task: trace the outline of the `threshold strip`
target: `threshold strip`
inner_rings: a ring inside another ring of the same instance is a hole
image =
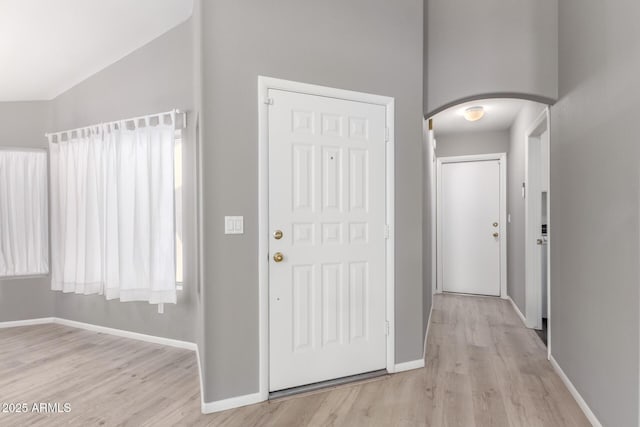
[[[370,379],[382,376],[387,375],[386,369],[376,371],[344,377],[306,385],[272,392],[269,393],[269,400],[273,400],[298,394],[305,393],[322,389]]]

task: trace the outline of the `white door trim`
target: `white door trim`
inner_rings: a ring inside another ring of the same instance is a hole
[[[436,147],[437,143],[432,125],[431,119],[425,119],[425,130],[427,133],[427,143],[426,150],[428,150],[427,161],[432,162],[429,166],[430,176],[428,177],[429,193],[429,208],[430,228],[431,232],[430,236],[431,258],[431,289],[432,295],[438,294],[437,285],[437,246],[436,244],[437,240],[436,236],[437,222],[436,224],[437,213],[436,209],[437,203],[437,198],[436,194],[437,190],[436,151]]]
[[[526,266],[536,265],[536,255],[531,249],[533,241],[540,235],[540,230],[534,230],[529,213],[530,205],[533,201],[529,196],[530,180],[529,176],[530,170],[529,157],[530,139],[539,138],[544,132],[548,132],[549,141],[551,141],[549,108],[547,107],[539,115],[528,128],[525,134],[525,172],[524,176],[525,182],[525,294],[526,302],[525,313],[527,328],[541,328],[542,305],[540,287],[535,285],[538,281],[536,271]],[[551,345],[550,334],[550,251],[550,233],[547,233],[547,299],[548,331],[548,354],[550,357],[550,349]],[[547,226],[549,229],[550,219],[550,168],[547,168],[547,181],[549,185],[547,192]],[[549,156],[545,159],[539,159],[549,164]],[[539,164],[534,166],[539,168]],[[549,155],[550,149],[546,154]]]
[[[394,184],[394,98],[308,84],[262,76],[258,76],[259,146],[259,249],[258,253],[259,265],[259,394],[263,402],[269,398],[269,302],[268,298],[269,272],[268,252],[269,244],[269,195],[269,169],[268,146],[269,140],[268,117],[268,90],[273,89],[379,105],[386,107],[386,126],[388,130],[386,150],[386,220],[389,227],[389,237],[386,241],[386,319],[389,324],[389,332],[387,338],[387,371],[392,374],[395,370],[395,321],[394,310],[395,288],[395,261],[394,257],[395,235],[394,211],[395,207]]]
[[[506,202],[507,192],[507,157],[506,153],[494,153],[488,154],[447,157],[439,157],[437,160],[437,181],[436,222],[437,234],[436,239],[437,251],[437,279],[436,292],[441,294],[443,289],[442,274],[442,226],[440,218],[442,217],[442,165],[448,163],[473,162],[479,161],[498,160],[500,163],[500,220],[499,232],[501,236],[500,243],[500,297],[506,300],[507,296],[507,228],[506,224],[507,214],[507,206]]]

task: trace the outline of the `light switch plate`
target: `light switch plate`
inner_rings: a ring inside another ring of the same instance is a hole
[[[225,216],[225,234],[244,234],[243,225],[243,216]]]

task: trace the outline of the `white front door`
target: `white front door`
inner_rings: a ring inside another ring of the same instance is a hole
[[[385,259],[385,142],[386,110],[384,106],[271,89],[268,96],[274,102],[269,108],[269,345],[269,390],[274,391],[386,368]]]
[[[469,161],[449,163],[443,163],[441,167],[441,218],[440,216],[442,259],[441,268],[443,291],[459,293],[499,296],[501,287],[500,278],[500,163],[497,159],[486,161]]]

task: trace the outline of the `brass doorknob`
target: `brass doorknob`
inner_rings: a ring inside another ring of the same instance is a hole
[[[284,255],[281,253],[280,252],[276,252],[273,257],[274,261],[278,263],[283,261],[284,259]]]
[[[281,230],[277,230],[273,233],[273,237],[277,240],[280,240],[283,236],[283,232]]]
[[[493,233],[493,237],[495,237],[495,238],[499,237],[499,233],[495,232]]]

